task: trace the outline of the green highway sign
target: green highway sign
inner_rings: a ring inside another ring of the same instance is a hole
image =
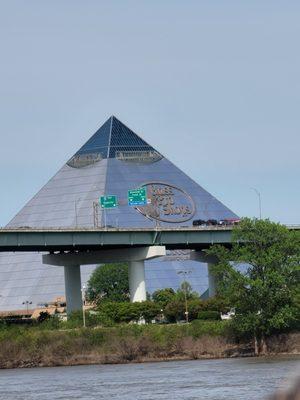
[[[140,188],[138,189],[128,190],[128,205],[133,206],[142,205],[146,205],[147,203],[147,197],[146,188]]]
[[[109,195],[107,196],[101,196],[99,200],[101,208],[105,208],[103,209],[109,208],[113,208],[117,207],[117,196],[113,195]]]

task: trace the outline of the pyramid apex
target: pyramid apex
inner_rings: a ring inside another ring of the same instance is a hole
[[[112,114],[107,121],[107,122],[110,121],[111,127],[112,130],[113,128],[113,123],[118,122],[122,125],[126,126],[121,120],[114,115]]]
[[[112,120],[118,121],[122,124],[125,125],[121,120],[114,115],[111,115],[110,120],[114,121]]]

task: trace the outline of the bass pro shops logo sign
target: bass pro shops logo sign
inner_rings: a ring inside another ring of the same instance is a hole
[[[146,188],[147,192],[147,205],[135,207],[137,210],[146,217],[152,219],[164,222],[173,223],[178,223],[187,221],[191,219],[195,213],[196,209],[195,204],[191,196],[184,190],[176,186],[162,182],[149,182],[141,185],[141,186]]]

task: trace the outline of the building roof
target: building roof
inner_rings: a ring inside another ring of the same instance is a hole
[[[93,153],[100,153],[102,158],[115,158],[117,151],[154,151],[155,149],[139,136],[114,116],[111,116],[74,155],[76,156]]]

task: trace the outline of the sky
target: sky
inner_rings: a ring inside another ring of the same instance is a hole
[[[299,182],[300,162],[300,82],[299,21],[300,3],[296,1],[176,1],[148,1],[54,0],[50,2],[27,0],[0,1],[0,178],[1,186],[0,209],[0,226],[5,226],[9,221],[105,121],[111,114],[116,116],[227,206],[240,216],[258,217],[258,197],[253,187],[261,193],[262,216],[281,223],[300,224],[300,186]]]

